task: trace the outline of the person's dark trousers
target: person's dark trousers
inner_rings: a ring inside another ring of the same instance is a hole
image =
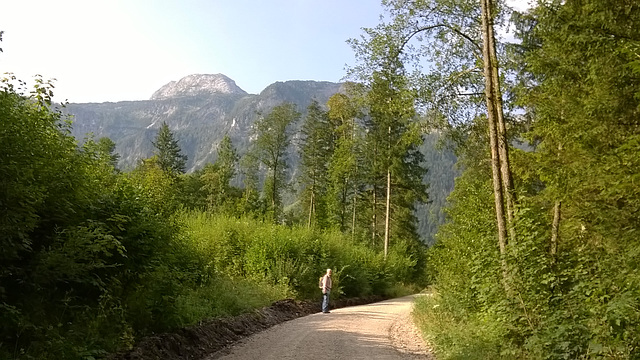
[[[322,312],[324,313],[328,313],[329,311],[329,291],[327,291],[327,292],[323,294],[322,303]]]

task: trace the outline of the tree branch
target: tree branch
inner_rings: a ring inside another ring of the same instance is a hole
[[[445,28],[450,30],[471,43],[475,48],[478,52],[474,51],[474,55],[478,58],[481,59],[480,53],[482,52],[482,48],[472,38],[456,28],[446,24],[435,24],[435,25],[420,27],[416,29],[407,36],[404,40],[400,46],[396,55],[397,56],[401,53],[404,48],[411,39],[418,34],[424,31],[432,30],[438,28]]]

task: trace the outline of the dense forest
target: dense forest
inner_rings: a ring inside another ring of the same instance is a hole
[[[256,120],[250,150],[240,158],[229,136],[219,144],[217,160],[187,175],[179,142],[165,123],[153,141],[154,154],[126,173],[118,169],[114,143],[110,138],[89,139],[81,145],[69,133],[70,120],[52,99],[52,84],[38,77],[32,90],[10,75],[0,83],[0,359],[93,359],[131,346],[142,336],[196,323],[201,319],[243,312],[284,297],[317,298],[316,280],[328,266],[335,270],[336,296],[399,295],[432,284],[432,295],[416,302],[415,316],[438,359],[640,359],[640,78],[640,3],[605,0],[538,1],[524,13],[492,0],[383,0],[385,11],[380,24],[350,42],[359,61],[347,72],[351,81],[325,104],[312,103],[305,112],[285,102]],[[458,177],[447,202],[446,218],[435,234],[436,243],[427,250],[419,240],[416,206],[429,202],[425,176],[429,165],[419,150],[428,134],[437,134],[442,145],[456,152]],[[286,152],[294,138],[299,142],[301,165],[291,182]]]
[[[640,3],[603,0],[537,1],[524,13],[515,12],[500,1],[433,1],[384,1],[386,15],[377,27],[365,29],[365,36],[352,42],[361,62],[351,70],[354,76],[365,79],[380,74],[405,77],[416,96],[416,104],[453,143],[462,172],[449,199],[446,224],[440,227],[428,256],[428,274],[434,285],[434,297],[418,302],[416,316],[439,359],[640,359],[640,271],[639,266],[640,150]]]

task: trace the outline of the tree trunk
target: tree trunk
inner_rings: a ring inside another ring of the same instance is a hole
[[[355,133],[356,129],[355,125],[355,121],[353,118],[351,121],[352,128],[351,135],[351,142],[354,159],[353,180],[353,203],[352,226],[352,241],[355,237],[356,219],[357,192],[358,178],[358,160],[356,148],[355,143]]]
[[[373,186],[372,193],[373,191],[372,212],[372,246],[375,246],[375,242],[377,231],[377,214],[376,216],[377,209],[376,205],[377,201],[377,188],[375,184]]]
[[[552,263],[556,262],[557,251],[559,235],[559,227],[561,215],[561,201],[557,199],[554,205],[553,216],[551,237],[550,246],[550,254],[552,259]],[[559,159],[561,155],[562,147],[563,149],[562,143],[559,143],[557,149],[557,158]],[[564,113],[562,112],[560,117],[564,119]]]
[[[388,130],[389,139],[387,151],[388,156],[387,161],[387,177],[386,200],[385,228],[384,247],[384,258],[386,261],[388,250],[389,241],[390,233],[389,229],[390,221],[390,206],[391,184],[391,160],[389,156],[390,149],[391,127],[389,125]]]
[[[485,36],[488,41],[488,52],[491,78],[494,107],[496,118],[498,137],[498,147],[503,188],[503,192],[506,206],[507,224],[510,242],[515,242],[516,238],[515,225],[514,227],[515,196],[513,181],[509,161],[509,153],[506,129],[506,124],[504,118],[502,96],[500,87],[499,72],[499,66],[496,53],[496,49],[494,28],[495,6],[492,0],[486,0],[487,14],[488,23],[486,27],[486,34]]]
[[[312,217],[314,205],[314,192],[312,189],[311,195],[309,209],[308,224],[308,228],[312,227],[311,226]]]
[[[385,227],[384,250],[384,258],[386,261],[388,251],[389,239],[390,234],[389,230],[390,218],[390,206],[391,184],[391,173],[389,168],[387,174],[387,180],[386,203]]]
[[[494,82],[492,68],[498,65],[494,64],[495,54],[495,44],[489,39],[493,37],[493,20],[491,12],[492,8],[491,0],[481,0],[482,19],[483,31],[483,50],[484,66],[485,88],[485,97],[487,105],[487,116],[491,154],[492,174],[496,216],[498,231],[498,243],[500,251],[503,274],[503,280],[507,280],[508,271],[505,256],[507,241],[507,233],[504,206],[504,191],[501,168],[501,160],[499,146],[500,141],[499,138],[498,114],[497,105],[500,104],[495,97],[499,92],[496,92],[495,88],[498,84]]]
[[[352,224],[352,240],[355,236],[356,220],[356,209],[357,201],[356,190],[356,186],[354,185],[353,205]]]
[[[372,227],[372,246],[375,246],[375,242],[377,234],[377,189],[376,182],[377,178],[374,174],[373,179],[373,204]],[[377,158],[378,154],[377,149],[377,143],[375,143],[374,150],[374,155],[373,160],[374,162],[373,166],[374,172],[375,175],[375,162]]]
[[[278,161],[274,162],[273,177],[271,193],[272,191],[272,206],[273,220],[274,224],[277,223],[276,204],[276,193],[277,185],[276,187],[277,175],[277,162]]]
[[[340,229],[343,233],[346,229],[345,222],[347,210],[347,205],[346,201],[347,201],[348,182],[348,178],[345,178],[344,181],[342,188],[341,208],[340,213]]]
[[[556,201],[554,206],[554,210],[552,226],[551,240],[550,249],[550,253],[555,263],[555,260],[557,253],[558,240],[559,236],[558,237],[560,219],[561,215],[561,201]]]

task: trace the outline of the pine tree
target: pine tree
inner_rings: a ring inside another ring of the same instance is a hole
[[[154,154],[156,155],[158,164],[162,170],[174,176],[176,176],[185,172],[185,168],[187,156],[181,153],[181,150],[176,139],[175,139],[166,122],[163,122],[154,141],[152,143],[155,148]]]
[[[244,189],[242,193],[242,197],[240,201],[239,208],[240,213],[257,215],[263,212],[263,204],[260,199],[259,192],[259,159],[251,150],[241,158],[239,163],[240,167],[240,172],[243,178]]]
[[[231,187],[230,183],[236,172],[236,165],[238,161],[238,157],[229,136],[225,134],[218,147],[218,157],[214,164],[207,164],[204,169],[201,179],[204,183],[203,187],[208,194],[207,198],[210,208],[217,208],[230,198],[231,194]]]
[[[307,204],[307,226],[311,226],[317,224],[323,228],[326,224],[326,196],[328,185],[328,178],[327,174],[333,139],[332,129],[328,119],[327,113],[322,109],[315,99],[308,107],[306,116],[301,130],[303,137],[301,147],[301,156],[299,182],[302,187],[301,196],[303,202]]]
[[[116,144],[108,137],[101,137],[96,144],[100,155],[103,158],[115,169],[117,169],[117,165],[120,158],[119,154],[115,152]]]

